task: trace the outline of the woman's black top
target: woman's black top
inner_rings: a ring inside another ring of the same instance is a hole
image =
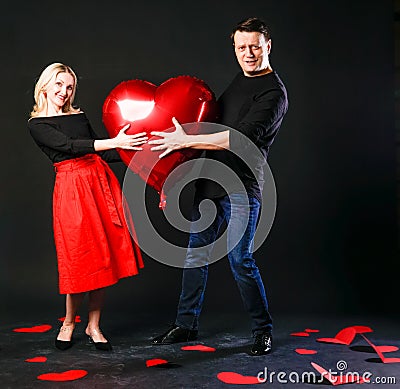
[[[43,117],[33,117],[28,122],[28,128],[33,138],[42,151],[46,154],[53,163],[75,158],[89,154],[95,153],[100,155],[106,162],[116,162],[122,160],[115,149],[108,150],[100,152],[96,152],[94,148],[94,139],[101,139],[93,130],[85,114],[83,113]]]

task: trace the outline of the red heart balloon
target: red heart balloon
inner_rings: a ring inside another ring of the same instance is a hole
[[[172,117],[176,118],[181,124],[204,121],[215,121],[217,111],[215,97],[212,91],[202,80],[189,76],[181,76],[167,80],[158,87],[148,81],[134,80],[121,82],[110,93],[103,104],[103,121],[111,138],[116,136],[120,128],[128,123],[132,124],[126,133],[133,134],[146,131],[150,139],[150,131],[173,131]],[[117,149],[122,159],[127,166],[160,193],[165,181],[172,170],[182,163],[200,154],[198,150],[185,149],[176,151],[161,159],[158,158],[161,152],[150,151],[152,146],[146,143],[142,146],[143,150],[139,152]],[[187,133],[195,134],[200,131],[192,125]],[[183,171],[173,179],[177,181],[184,173]]]

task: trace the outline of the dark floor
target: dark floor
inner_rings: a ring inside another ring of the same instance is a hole
[[[248,322],[246,317],[207,312],[202,318],[202,327],[199,340],[189,344],[201,344],[215,348],[216,352],[185,351],[181,349],[182,344],[167,346],[151,346],[149,339],[167,327],[169,323],[148,324],[155,321],[153,315],[131,316],[116,319],[104,318],[102,327],[114,346],[112,353],[96,351],[92,345],[88,344],[83,334],[85,326],[84,322],[76,324],[74,347],[64,352],[56,350],[52,344],[60,322],[54,317],[3,323],[0,328],[0,388],[105,388],[198,388],[255,387],[255,384],[237,385],[224,383],[216,376],[222,372],[231,372],[254,377],[267,369],[269,381],[258,385],[267,385],[271,388],[305,388],[326,387],[332,384],[326,381],[315,383],[303,373],[313,372],[320,382],[320,374],[311,366],[311,362],[340,373],[336,366],[340,360],[348,365],[342,373],[351,372],[361,374],[371,372],[371,380],[396,381],[389,384],[368,384],[369,388],[400,388],[400,363],[384,364],[359,334],[349,346],[319,343],[315,340],[320,337],[332,337],[343,328],[355,325],[370,326],[374,331],[364,335],[376,345],[400,346],[400,328],[398,320],[380,317],[317,317],[311,316],[297,317],[275,316],[274,349],[272,354],[260,357],[253,357],[248,354],[252,341],[248,332]],[[62,372],[68,370],[85,370],[89,373],[83,378],[67,382],[54,382],[37,380],[38,375],[53,372]],[[12,329],[40,324],[49,324],[54,327],[46,333],[17,333]],[[170,363],[146,368],[146,360],[163,359]],[[310,332],[308,337],[290,336],[294,332],[302,332],[306,329],[316,329],[320,333]],[[45,363],[29,363],[24,360],[42,355],[48,359]],[[294,349],[310,349],[318,351],[313,355],[299,355]],[[400,357],[400,351],[386,352],[385,357]],[[303,376],[303,381],[294,384],[297,376]],[[344,387],[355,386],[359,384],[346,384]]]

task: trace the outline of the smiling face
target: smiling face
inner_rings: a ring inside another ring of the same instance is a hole
[[[46,95],[48,111],[53,111],[58,112],[62,111],[62,107],[70,100],[74,92],[75,86],[75,82],[74,78],[70,73],[61,72],[56,75],[55,79],[51,80],[46,87],[45,94]]]
[[[236,31],[233,38],[234,42],[235,53],[239,64],[246,76],[252,77],[266,74],[272,70],[269,63],[269,56],[271,48],[271,40],[266,41],[265,36],[259,32]]]

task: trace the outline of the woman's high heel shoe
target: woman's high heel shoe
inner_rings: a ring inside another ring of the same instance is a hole
[[[103,342],[96,342],[94,341],[92,336],[91,335],[86,333],[89,339],[89,343],[93,343],[94,344],[96,349],[102,351],[111,351],[112,349],[112,347],[109,341]],[[94,335],[96,332],[100,332],[101,335],[101,331],[94,330]]]
[[[72,333],[74,329],[74,327],[72,327],[62,326],[59,331],[59,333],[56,338],[55,341],[55,347],[60,350],[63,351],[67,350],[68,349],[72,346],[73,342],[72,341]],[[62,332],[71,332],[71,339],[66,341],[57,339],[59,335]]]

